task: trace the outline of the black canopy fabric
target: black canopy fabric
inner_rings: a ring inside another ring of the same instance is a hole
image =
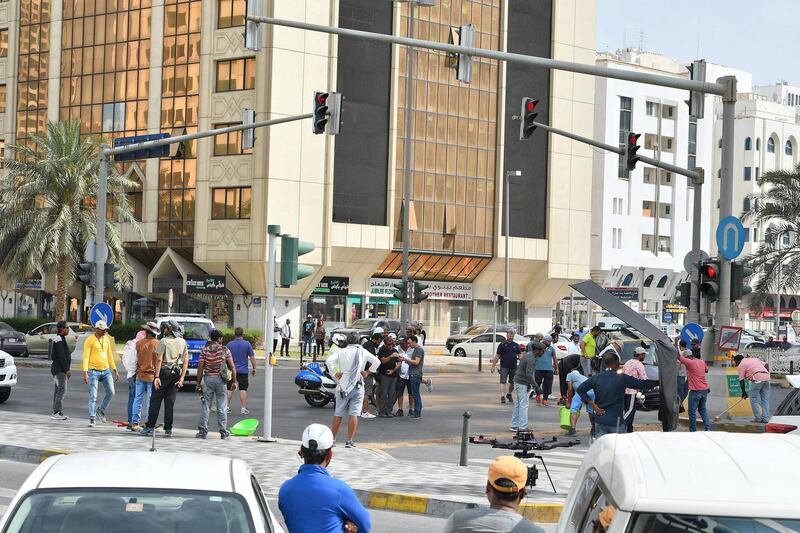
[[[587,280],[569,286],[604,309],[610,314],[622,320],[654,343],[658,360],[661,407],[659,415],[664,430],[671,431],[677,427],[679,407],[677,390],[678,358],[677,350],[672,341],[666,334],[628,306],[591,280]]]

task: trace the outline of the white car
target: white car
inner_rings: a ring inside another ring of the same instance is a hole
[[[499,333],[494,334],[496,344],[493,344],[493,333],[484,333],[454,345],[451,352],[453,356],[460,357],[478,357],[480,350],[484,357],[490,358],[494,357],[493,347],[496,348],[496,345],[506,341],[506,335]],[[528,339],[521,335],[515,334],[514,341],[519,344],[522,351],[524,351],[528,343]]]
[[[17,368],[13,357],[4,351],[0,351],[0,403],[5,402],[10,396],[11,392],[11,388],[17,384]]]
[[[637,432],[629,434],[610,434],[598,438],[588,450],[570,488],[556,531],[560,533],[603,531],[608,533],[683,532],[800,532],[800,508],[792,481],[800,478],[800,463],[792,460],[800,451],[800,441],[796,436],[715,432]],[[753,457],[775,459],[761,460],[754,466]]]
[[[783,401],[778,407],[775,413],[769,420],[765,427],[765,432],[770,433],[791,434],[800,436],[800,375],[787,375],[786,379],[793,388]]]
[[[112,452],[108,451],[52,456],[33,471],[16,494],[0,522],[0,532],[19,533],[31,531],[49,531],[63,533],[95,533],[129,531],[146,532],[168,531],[177,533],[234,532],[284,533],[270,510],[264,495],[253,473],[244,461],[225,457],[187,453],[145,452]]]

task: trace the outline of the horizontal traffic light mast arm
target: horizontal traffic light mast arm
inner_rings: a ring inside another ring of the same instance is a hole
[[[697,81],[676,77],[601,67],[579,63],[527,55],[462,46],[431,41],[343,28],[319,25],[296,21],[257,16],[245,16],[250,21],[325,33],[355,38],[409,46],[475,57],[480,57],[513,63],[623,80],[703,93],[725,96],[726,86],[722,84]]]
[[[217,135],[275,125],[301,120],[314,117],[312,113],[297,115],[256,122],[232,126],[199,132],[172,137],[112,148],[105,148],[102,152],[102,156],[106,157],[142,150],[178,143],[190,141],[203,138],[212,137]]]
[[[625,147],[610,145],[563,130],[534,121],[536,127],[554,134],[572,139],[620,155],[624,155],[625,151]],[[673,173],[686,176],[696,180],[702,179],[702,174],[696,171],[690,170],[661,161],[637,154],[638,160],[643,163],[666,170]]]

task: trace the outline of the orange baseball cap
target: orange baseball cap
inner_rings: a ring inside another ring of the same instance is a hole
[[[489,483],[499,492],[510,493],[518,492],[524,488],[527,482],[528,474],[528,470],[524,463],[518,458],[511,456],[501,456],[496,458],[494,462],[489,466],[488,479]]]

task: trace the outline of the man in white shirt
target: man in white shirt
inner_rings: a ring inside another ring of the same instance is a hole
[[[326,360],[326,366],[330,375],[337,381],[336,393],[336,405],[332,425],[334,440],[337,435],[344,417],[348,415],[348,432],[345,447],[350,448],[355,447],[354,438],[358,424],[358,418],[361,413],[364,396],[364,389],[363,378],[380,366],[380,360],[366,350],[356,342],[350,342],[345,335],[337,333],[332,336],[332,341],[336,346]]]
[[[287,318],[285,324],[281,328],[281,344],[280,355],[283,356],[285,351],[285,356],[288,357],[289,355],[289,344],[292,337],[291,332],[290,319]]]

